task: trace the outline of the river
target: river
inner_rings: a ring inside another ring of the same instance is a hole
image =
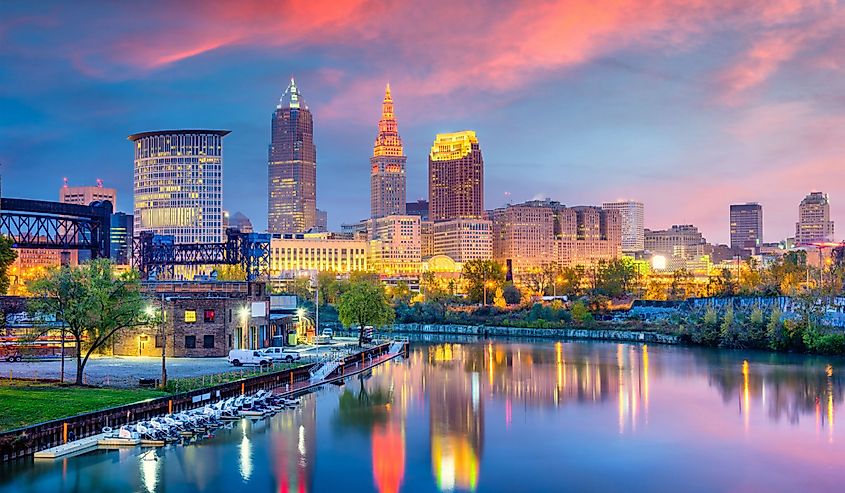
[[[223,492],[494,491],[756,492],[841,491],[845,486],[845,422],[837,428],[837,413],[843,401],[842,359],[650,345],[585,342],[466,340],[459,342],[413,342],[409,358],[393,360],[340,386],[329,385],[303,397],[301,407],[258,422],[242,421],[197,444],[142,450],[101,451],[55,462],[24,461],[0,467],[0,492]]]

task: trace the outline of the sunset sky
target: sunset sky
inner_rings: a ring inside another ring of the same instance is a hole
[[[813,189],[830,193],[838,240],[845,231],[845,3],[834,1],[487,1],[380,1],[311,0],[304,2],[39,2],[8,0],[0,3],[0,155],[3,195],[56,200],[64,176],[74,185],[91,184],[98,178],[118,189],[118,208],[132,212],[132,148],[125,136],[140,131],[179,128],[219,128],[233,131],[224,142],[225,208],[246,213],[258,230],[266,227],[267,159],[271,114],[290,77],[294,75],[314,116],[318,163],[318,207],[329,211],[330,228],[365,217],[369,212],[369,164],[385,82],[390,82],[408,161],[408,200],[427,196],[427,153],[436,132],[476,129],[485,161],[486,208],[546,196],[572,206],[630,197],[646,203],[646,228],[665,228],[672,224],[696,223],[710,242],[728,241],[728,204],[755,200],[763,204],[765,242],[793,236],[798,202]]]

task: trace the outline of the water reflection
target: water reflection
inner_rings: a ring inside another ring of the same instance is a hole
[[[184,447],[171,446],[142,453],[127,450],[92,454],[55,463],[0,469],[0,489],[24,493],[39,491],[237,491],[241,489],[286,492],[337,491],[560,491],[563,477],[573,491],[628,491],[676,491],[691,483],[701,485],[696,491],[794,491],[798,489],[834,490],[845,477],[839,465],[845,457],[845,446],[834,425],[836,408],[842,403],[841,359],[626,344],[567,342],[486,341],[416,344],[407,359],[389,362],[366,374],[348,379],[342,387],[328,386],[304,397],[298,409],[283,412],[268,420],[239,421],[232,430],[217,430],[217,437]],[[633,472],[640,472],[636,485],[629,482]]]

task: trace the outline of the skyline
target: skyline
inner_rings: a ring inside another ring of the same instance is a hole
[[[767,243],[793,235],[800,199],[815,189],[831,195],[831,219],[841,221],[845,152],[845,89],[841,86],[844,9],[838,2],[747,2],[719,5],[658,2],[639,13],[640,1],[609,5],[587,2],[508,3],[485,9],[486,2],[473,2],[452,8],[331,1],[332,9],[321,2],[272,8],[253,4],[192,7],[190,3],[128,14],[128,6],[100,4],[97,19],[58,3],[34,9],[24,2],[3,4],[0,11],[0,157],[4,195],[55,200],[64,176],[74,185],[90,185],[98,178],[119,190],[118,210],[131,211],[132,151],[126,135],[169,128],[229,128],[224,157],[224,206],[231,212],[242,211],[262,231],[266,226],[266,150],[271,138],[267,120],[292,74],[314,114],[315,144],[319,147],[317,208],[328,210],[330,229],[369,216],[369,161],[385,83],[390,82],[408,160],[408,202],[427,196],[427,151],[435,134],[474,129],[484,150],[486,209],[546,196],[569,205],[598,204],[624,198],[645,202],[645,228],[663,229],[675,224],[696,224],[710,242],[728,243],[730,203],[759,202],[763,207]],[[173,12],[196,21],[174,30]],[[333,34],[316,38],[329,27]]]

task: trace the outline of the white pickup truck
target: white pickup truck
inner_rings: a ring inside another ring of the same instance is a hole
[[[289,363],[300,360],[301,356],[299,352],[290,348],[280,347],[269,347],[262,350],[264,355],[278,361],[284,361]]]
[[[234,349],[230,351],[227,359],[229,363],[236,367],[245,365],[270,366],[273,362],[272,358],[256,350]]]

